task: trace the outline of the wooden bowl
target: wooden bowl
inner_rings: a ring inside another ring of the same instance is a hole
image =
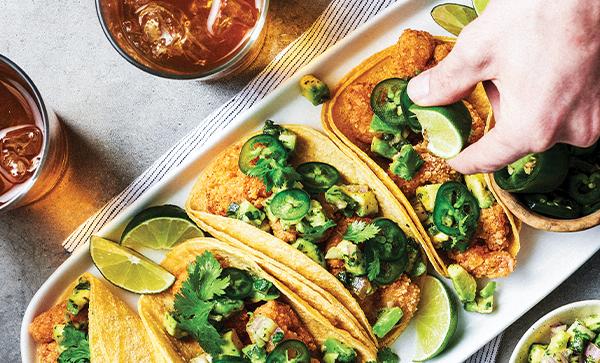
[[[557,219],[541,215],[533,212],[522,204],[513,194],[504,190],[497,185],[492,175],[490,175],[488,180],[501,202],[513,213],[513,215],[524,223],[534,228],[542,230],[558,232],[572,232],[585,230],[596,226],[600,224],[600,210],[586,216],[575,219]]]

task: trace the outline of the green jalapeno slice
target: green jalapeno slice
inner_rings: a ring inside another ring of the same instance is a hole
[[[221,274],[222,277],[230,277],[230,283],[225,290],[226,296],[232,299],[243,299],[247,297],[252,293],[253,285],[253,280],[251,276],[245,271],[235,268],[224,268]]]
[[[295,170],[301,175],[303,187],[312,192],[324,192],[337,183],[340,179],[340,175],[337,169],[332,165],[320,162],[309,162],[298,165]]]
[[[410,98],[407,91],[407,86],[401,93],[400,103],[401,103],[402,114],[404,115],[405,121],[412,131],[419,134],[422,130],[421,124],[419,122],[416,115],[412,112],[408,108],[414,104],[414,103]]]
[[[557,144],[548,150],[541,153],[530,154],[520,159],[504,168],[499,170],[494,173],[494,178],[497,184],[503,189],[510,192],[519,193],[546,193],[554,190],[563,183],[568,173],[569,157],[567,146],[563,144]]]
[[[394,125],[406,124],[405,118],[402,113],[401,100],[402,91],[407,87],[407,81],[399,78],[389,78],[377,84],[372,91],[370,100],[372,111],[384,122]]]
[[[249,139],[241,148],[238,164],[241,171],[246,175],[253,168],[259,159],[272,159],[278,162],[286,161],[289,155],[284,146],[278,139],[271,135],[261,134],[262,135],[257,135]]]
[[[385,218],[378,218],[373,221],[374,226],[379,227],[380,231],[377,237],[374,238],[374,246],[377,250],[380,259],[384,261],[396,261],[401,259],[406,252],[406,247],[408,242],[405,234],[396,223],[389,219]]]
[[[555,193],[547,194],[538,194],[524,194],[521,198],[525,205],[531,210],[539,214],[558,219],[570,219],[579,218],[581,211],[581,207],[576,202],[571,199],[567,198]]]
[[[277,345],[273,351],[268,355],[266,362],[269,363],[284,363],[288,362],[299,363],[309,363],[311,358],[310,353],[306,345],[302,342],[298,340],[291,340],[286,340]]]
[[[585,205],[583,206],[581,211],[581,215],[588,215],[600,210],[600,202],[597,202],[597,203]]]
[[[395,261],[387,262],[381,262],[380,271],[373,281],[380,285],[386,285],[390,284],[394,282],[405,272],[408,265],[408,258],[407,254],[403,254],[401,258]]]
[[[571,198],[581,205],[592,204],[600,201],[600,171],[597,171],[590,174],[579,173],[569,176],[567,185],[568,187],[568,193]]]
[[[480,211],[477,200],[463,183],[451,181],[443,184],[439,189],[436,195],[433,214],[434,224],[441,232],[454,237],[462,237],[468,239],[473,235],[477,227]]]
[[[283,220],[298,220],[304,217],[308,212],[310,208],[310,196],[303,190],[294,188],[281,191],[274,196],[269,205],[271,212],[277,217]]]

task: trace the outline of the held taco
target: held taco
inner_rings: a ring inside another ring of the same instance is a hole
[[[326,136],[311,128],[295,125],[279,126],[268,121],[262,132],[245,137],[225,150],[199,176],[186,205],[188,215],[214,236],[257,256],[267,271],[292,289],[299,284],[291,283],[294,279],[320,293],[313,298],[307,298],[307,302],[322,313],[336,326],[347,330],[356,338],[364,343],[388,345],[400,335],[416,311],[420,296],[420,278],[426,271],[425,260],[417,241],[418,231],[402,206],[367,167],[342,153]]]
[[[420,231],[430,260],[438,272],[447,276],[446,264],[458,263],[476,277],[504,277],[514,270],[519,246],[519,226],[509,212],[496,198],[487,181],[488,176],[478,175],[464,176],[452,169],[441,156],[448,158],[455,156],[463,147],[478,140],[493,121],[490,106],[482,86],[478,85],[474,92],[461,102],[441,107],[420,107],[413,104],[405,89],[410,78],[438,63],[451,51],[453,40],[434,37],[425,32],[406,30],[395,45],[370,57],[343,78],[322,111],[322,123],[333,141],[348,154],[356,155],[366,163],[405,207]]]
[[[355,339],[347,332],[336,328],[318,312],[312,308],[293,291],[269,275],[250,257],[234,247],[212,238],[197,238],[183,243],[168,253],[162,265],[178,278],[176,283],[167,291],[157,295],[146,295],[139,300],[138,307],[142,319],[163,359],[168,362],[278,362],[287,361],[286,353],[300,363],[308,363],[314,359],[326,362],[365,362],[377,359],[375,347],[367,347]]]
[[[114,295],[104,283],[89,273],[84,273],[65,291],[54,307],[36,317],[29,326],[29,331],[34,341],[38,344],[36,361],[41,362],[153,362],[159,361],[139,316],[121,300]]]

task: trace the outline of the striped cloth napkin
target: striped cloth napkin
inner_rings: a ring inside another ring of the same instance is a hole
[[[396,0],[333,0],[310,28],[300,37],[289,45],[246,86],[234,97],[206,118],[191,132],[163,155],[123,191],[112,199],[95,214],[73,232],[62,244],[69,253],[88,241],[90,236],[98,231],[126,207],[142,195],[146,190],[159,181],[171,170],[177,168],[192,151],[201,146],[217,131],[221,130],[239,115],[265,96],[300,68],[380,12],[396,2]],[[490,363],[495,362],[501,338],[499,335],[465,362],[468,363]]]

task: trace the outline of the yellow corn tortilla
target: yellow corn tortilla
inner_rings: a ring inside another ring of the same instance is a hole
[[[91,362],[119,362],[161,362],[160,358],[152,348],[152,344],[140,317],[124,302],[115,295],[111,291],[102,281],[93,275],[86,272],[74,281],[59,298],[58,304],[68,299],[81,277],[90,282],[90,299],[88,307],[88,336]],[[41,357],[38,356],[35,361],[39,361]]]
[[[426,251],[429,260],[437,272],[444,276],[448,276],[446,261],[439,254],[409,201],[396,184],[383,168],[357,145],[352,142],[349,137],[342,132],[335,122],[345,122],[345,120],[334,118],[334,108],[339,107],[343,108],[347,105],[340,104],[340,95],[350,86],[357,82],[363,82],[370,80],[378,81],[395,76],[389,69],[393,68],[395,45],[377,53],[368,58],[342,78],[337,87],[333,90],[331,100],[324,104],[322,110],[322,125],[335,144],[346,153],[358,157],[373,171],[401,204],[407,212],[413,222],[417,227],[423,247]],[[486,131],[494,124],[492,110],[482,85],[478,84],[472,94],[465,99],[486,122]],[[484,177],[488,188],[504,211],[510,224],[511,236],[508,251],[515,259],[520,247],[520,240],[519,236],[520,224],[501,202],[490,185],[489,174]],[[455,39],[446,37],[435,37],[433,38],[444,43],[454,44]]]
[[[301,252],[271,234],[238,220],[208,213],[208,201],[213,185],[212,179],[228,166],[223,165],[224,160],[237,163],[237,155],[242,144],[255,134],[251,134],[243,138],[225,150],[200,174],[186,203],[186,210],[191,218],[202,228],[214,236],[255,256],[263,268],[289,287],[293,289],[301,284],[317,291],[324,299],[314,297],[306,300],[312,307],[322,312],[335,325],[349,331],[356,338],[365,343],[365,338],[381,346],[391,344],[404,330],[412,317],[407,312],[400,325],[379,341],[372,332],[371,325],[358,302],[341,282],[324,268]],[[322,133],[306,126],[294,125],[283,126],[297,134],[296,148],[290,161],[293,166],[310,161],[317,161],[334,165],[346,183],[368,185],[375,194],[379,203],[380,215],[396,222],[408,237],[421,241],[417,228],[403,207],[368,167],[356,159],[345,154],[330,140]],[[416,279],[415,284],[420,286],[422,279]]]
[[[367,346],[352,337],[347,331],[335,328],[327,319],[309,305],[299,296],[297,291],[289,288],[263,270],[254,259],[232,246],[213,238],[197,238],[185,242],[171,250],[162,262],[162,266],[176,276],[180,275],[197,257],[206,251],[210,252],[220,260],[226,261],[227,265],[251,272],[254,275],[272,282],[281,292],[281,298],[296,312],[300,319],[318,343],[321,346],[327,338],[334,338],[354,348],[364,362],[376,360],[376,350],[374,346]],[[156,348],[167,362],[186,362],[204,352],[197,342],[190,340],[179,340],[169,335],[163,328],[163,319],[166,313],[172,310],[174,297],[172,288],[157,295],[146,295],[141,297],[138,303],[138,309],[143,322],[147,328]]]

